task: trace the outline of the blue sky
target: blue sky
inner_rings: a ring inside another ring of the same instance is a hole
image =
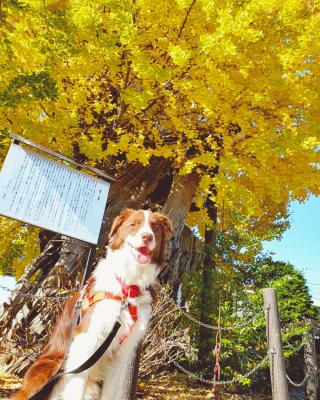
[[[311,196],[308,201],[302,204],[297,202],[292,203],[290,208],[291,218],[290,216],[291,226],[284,234],[280,241],[275,240],[264,243],[264,249],[273,253],[273,258],[276,260],[289,262],[304,273],[311,294],[316,304],[320,305],[320,197]]]

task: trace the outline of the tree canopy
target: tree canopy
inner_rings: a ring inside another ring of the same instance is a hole
[[[235,226],[242,235],[248,235],[259,240],[279,234],[286,226],[287,206],[291,199],[305,200],[310,193],[319,194],[319,119],[318,104],[319,82],[315,77],[319,72],[320,20],[319,3],[309,0],[256,0],[234,1],[184,0],[152,2],[148,0],[43,0],[1,0],[0,5],[0,116],[2,156],[8,143],[7,132],[14,132],[80,160],[110,170],[128,162],[138,161],[146,166],[152,157],[163,157],[170,160],[170,169],[180,174],[196,173],[200,178],[194,201],[196,211],[190,213],[187,221],[190,226],[197,225],[200,233],[211,224],[205,204],[209,197],[219,209],[218,225]],[[4,221],[1,228],[2,237],[9,238],[14,222]],[[20,237],[25,228],[20,226],[18,230]]]

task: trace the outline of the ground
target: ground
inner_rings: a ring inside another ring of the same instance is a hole
[[[234,394],[230,394],[220,390],[220,397],[214,395],[212,388],[204,388],[195,384],[193,381],[189,381],[186,375],[176,374],[172,374],[165,377],[158,377],[148,381],[139,383],[137,393],[137,399],[146,400],[202,400],[206,399],[233,400],[271,400],[270,397],[254,395],[255,396],[242,396]]]
[[[190,382],[185,375],[177,374],[173,374],[163,377],[159,377],[146,381],[140,382],[137,389],[137,400],[203,400],[207,399],[218,400],[271,400],[270,397],[254,395],[255,396],[250,396],[231,394],[221,391],[220,396],[216,397],[215,396],[211,388],[204,388],[195,384],[194,382]],[[14,376],[2,376],[0,373],[0,398],[7,396],[12,390],[17,388],[22,380]]]

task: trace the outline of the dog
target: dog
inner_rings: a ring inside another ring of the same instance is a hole
[[[60,378],[49,396],[49,400],[117,400],[117,391],[119,387],[119,377],[133,355],[147,328],[152,306],[153,298],[150,287],[154,284],[161,267],[166,263],[168,238],[173,234],[173,227],[169,218],[157,212],[126,209],[113,222],[109,236],[109,242],[106,257],[100,260],[84,288],[83,293],[77,292],[65,305],[63,312],[58,320],[49,343],[39,357],[26,373],[20,390],[12,396],[10,400],[27,400],[49,381],[64,362],[64,370],[71,371],[86,361],[96,350],[109,334],[118,318],[121,326],[111,344],[102,357],[89,369],[81,373],[66,375]],[[82,305],[80,322],[76,327],[72,328],[74,306],[81,297]],[[128,303],[123,309],[123,298]]]

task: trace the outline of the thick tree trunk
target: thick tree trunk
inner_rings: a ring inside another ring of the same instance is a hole
[[[196,238],[192,237],[191,232],[185,225],[186,216],[191,207],[192,202],[195,189],[199,179],[194,175],[190,175],[183,176],[175,175],[173,181],[170,192],[164,206],[161,211],[165,214],[170,217],[174,227],[175,234],[168,252],[168,261],[171,260],[162,272],[161,275],[163,281],[171,281],[172,286],[179,278],[179,265],[182,265],[181,261],[189,256],[190,260],[186,265],[192,265],[198,261],[201,256],[200,251],[196,257],[192,257],[191,251],[195,249]],[[139,365],[140,359],[141,346],[139,346],[135,356],[134,362],[130,363],[127,369],[126,377],[127,381],[131,382],[130,389],[131,397],[122,396],[118,395],[117,399],[121,400],[130,399],[135,399],[134,395],[138,378]],[[185,238],[184,243],[185,245],[188,237],[190,246],[182,247],[180,241],[183,231]],[[200,247],[198,242],[198,248]]]
[[[203,256],[203,245],[201,241],[193,235],[190,229],[184,225],[187,214],[190,210],[194,195],[198,182],[198,176],[194,174],[190,174],[185,176],[175,175],[171,189],[167,200],[162,210],[162,212],[171,218],[175,232],[175,236],[172,241],[168,254],[169,264],[161,273],[161,279],[164,281],[170,281],[173,285],[179,281],[182,271],[188,271],[197,269],[201,265],[201,261]]]

